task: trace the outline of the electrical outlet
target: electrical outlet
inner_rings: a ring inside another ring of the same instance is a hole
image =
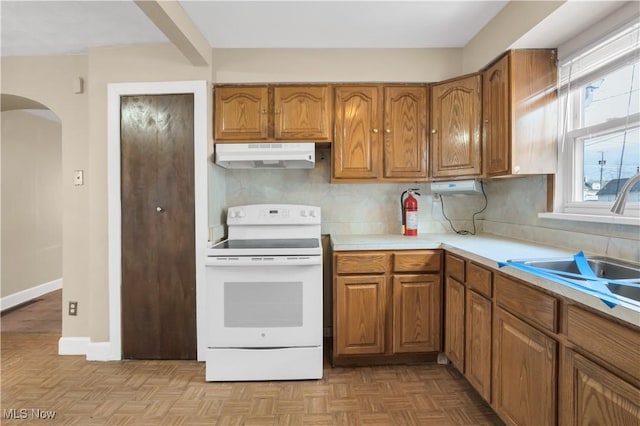
[[[76,301],[70,301],[69,304],[68,311],[68,315],[71,316],[77,316],[77,312],[78,302]]]

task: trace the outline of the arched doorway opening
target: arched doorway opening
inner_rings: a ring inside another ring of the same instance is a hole
[[[3,315],[3,332],[8,325],[18,327],[13,331],[28,331],[61,332],[62,299],[60,293],[62,286],[62,123],[57,114],[38,101],[17,95],[1,94],[2,138],[0,154],[1,166],[0,259],[0,298]],[[26,323],[14,324],[8,320],[11,310],[21,310],[25,313],[32,309],[35,315],[47,315],[41,318],[29,318],[28,325],[33,329],[24,329]],[[29,303],[53,292],[57,292],[57,298],[47,300],[58,304],[54,310],[50,307],[45,313],[30,306]]]

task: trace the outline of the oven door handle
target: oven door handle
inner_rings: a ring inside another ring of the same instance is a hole
[[[303,266],[322,265],[322,256],[241,256],[239,257],[207,257],[206,262],[206,266],[232,267],[237,266],[247,267],[248,266],[258,266],[262,267],[275,266]]]

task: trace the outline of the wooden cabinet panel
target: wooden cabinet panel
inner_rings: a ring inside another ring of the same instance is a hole
[[[472,290],[467,289],[466,310],[465,349],[465,376],[472,385],[485,400],[491,402],[491,375],[492,317],[492,302]]]
[[[609,372],[581,355],[567,349],[563,358],[560,387],[560,424],[569,426],[588,425],[640,425],[640,390]]]
[[[384,88],[384,178],[427,178],[427,149],[428,91],[425,86],[412,87],[404,86],[393,86]]]
[[[445,278],[445,328],[444,353],[459,371],[464,372],[465,332],[465,288],[463,284],[448,276]]]
[[[483,85],[483,103],[485,158],[486,171],[487,175],[497,175],[509,173],[510,169],[511,151],[510,137],[511,121],[509,104],[510,100],[509,91],[509,55],[508,54],[485,71]]]
[[[215,140],[263,140],[269,138],[268,129],[268,86],[253,86],[251,87],[216,87],[215,92]]]
[[[389,254],[385,253],[374,253],[360,252],[358,253],[341,253],[335,255],[336,262],[335,264],[337,274],[360,273],[385,273],[389,268]]]
[[[493,389],[492,402],[497,413],[508,425],[551,425],[556,424],[557,342],[499,308],[495,311],[493,354]]]
[[[327,85],[321,86],[274,86],[274,138],[280,140],[286,140],[305,141],[309,140],[318,141],[330,141],[332,134],[332,112],[333,112],[331,87]]]
[[[525,284],[511,279],[501,274],[496,274],[495,281],[496,300],[498,304],[508,309],[513,313],[531,323],[552,332],[557,332],[557,299],[533,288]]]
[[[335,303],[337,311],[336,326],[334,330],[336,341],[335,351],[337,355],[374,354],[381,354],[385,352],[386,285],[385,276],[370,275],[372,276],[349,276],[336,278],[336,298]]]
[[[445,274],[453,278],[462,283],[466,282],[465,281],[465,263],[464,259],[460,258],[449,253],[446,253],[445,260]]]
[[[420,352],[432,352],[441,350],[441,313],[440,309],[441,303],[440,276],[435,274],[426,274],[422,275],[393,275],[393,353]]]
[[[501,176],[515,174],[552,174],[556,172],[557,156],[556,142],[557,138],[557,70],[555,49],[522,49],[510,51],[506,54],[484,72],[483,91],[483,124],[485,149],[484,158],[487,176]]]
[[[569,305],[567,311],[567,336],[570,341],[596,356],[605,362],[640,380],[640,333],[637,331],[580,308],[574,305]]]
[[[411,251],[396,252],[393,256],[393,272],[439,272],[441,268],[442,251],[438,250],[434,250],[432,251],[421,251],[417,252]]]
[[[382,151],[380,145],[381,134],[380,130],[381,108],[380,97],[381,88],[377,86],[341,86],[335,88],[335,138],[332,151],[333,161],[332,177],[336,179],[375,179],[379,177]]]
[[[481,74],[475,74],[470,76],[433,85],[431,93],[431,115],[432,119],[431,142],[432,176],[436,178],[444,178],[470,176],[478,176],[482,174],[481,161]]]
[[[467,284],[469,288],[476,291],[483,296],[490,298],[492,297],[492,272],[489,270],[468,261],[466,270],[467,274]]]

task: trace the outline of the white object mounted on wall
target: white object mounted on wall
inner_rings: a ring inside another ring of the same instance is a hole
[[[74,184],[75,186],[79,186],[84,184],[84,174],[83,170],[75,170],[74,173]]]
[[[82,78],[80,77],[74,77],[72,81],[72,89],[74,94],[81,94],[83,93],[83,89],[84,83]]]

